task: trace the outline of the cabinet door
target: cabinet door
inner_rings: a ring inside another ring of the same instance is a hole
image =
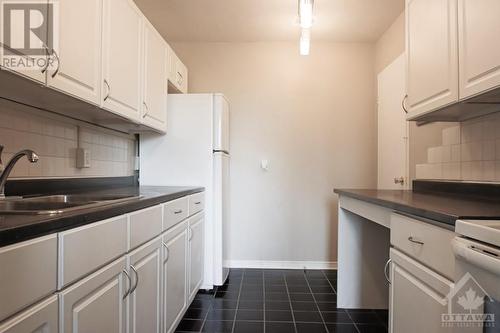
[[[33,306],[27,310],[0,325],[0,333],[58,333],[58,301],[57,296],[51,296],[51,297]]]
[[[48,72],[48,85],[96,105],[100,105],[101,79],[102,0],[65,0],[59,2],[59,47],[56,51],[59,62],[55,69]]]
[[[167,95],[168,85],[167,59],[166,44],[163,39],[153,27],[150,23],[146,21],[144,31],[144,80],[143,99],[142,111],[143,123],[163,132],[166,131]]]
[[[408,118],[412,118],[435,110],[458,101],[458,71],[457,28],[457,0],[406,0],[406,46],[407,68],[407,98],[406,105],[409,111]]]
[[[134,121],[139,121],[140,111],[141,71],[142,66],[141,61],[142,15],[131,0],[104,0],[103,29],[104,33],[103,40],[103,71],[102,94],[102,107],[117,114]]]
[[[131,253],[129,256],[129,271],[133,284],[130,295],[128,322],[129,324],[129,333],[160,333],[161,315],[160,301],[161,273],[161,237],[159,237]]]
[[[204,238],[204,217],[203,213],[200,213],[189,220],[189,268],[190,266],[189,275],[189,299],[192,300],[198,291],[202,282],[204,264],[203,260],[204,258],[203,254]]]
[[[61,306],[60,313],[62,326],[61,327],[65,333],[87,333],[91,332],[126,333],[126,304],[127,300],[126,296],[130,286],[124,272],[126,268],[126,258],[123,257],[86,278],[69,287],[60,293],[60,302]]]
[[[182,316],[187,306],[187,288],[188,268],[187,264],[188,258],[188,251],[187,222],[184,222],[165,234],[163,240],[164,244],[163,257],[163,301],[163,332],[173,332]]]
[[[500,2],[496,0],[459,0],[458,12],[459,40],[460,78],[460,98],[464,99],[496,87],[500,86],[500,44],[497,42],[500,34],[500,21],[497,14],[500,13]]]
[[[450,291],[453,284],[437,274],[402,254],[396,251],[391,250],[391,256],[392,262],[390,275],[391,279],[390,302],[390,332],[418,333],[423,332],[434,333],[451,332],[451,330],[443,327],[441,316],[447,312],[447,305],[446,296]]]

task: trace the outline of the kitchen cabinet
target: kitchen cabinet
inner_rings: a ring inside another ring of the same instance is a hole
[[[163,305],[163,325],[162,332],[173,332],[187,307],[187,299],[188,289],[187,285],[188,275],[188,222],[184,221],[169,231],[166,232],[163,237],[163,261],[162,265],[163,283],[162,301]]]
[[[161,285],[161,271],[162,267],[161,252],[162,243],[161,236],[157,238],[132,252],[128,255],[129,265],[129,274],[133,282],[129,298],[128,323],[128,333],[141,333],[145,332],[152,333],[160,333],[161,325],[161,295],[160,291]]]
[[[126,258],[122,257],[116,261],[69,287],[60,293],[60,305],[61,329],[66,333],[110,332],[119,333],[126,333],[126,304],[131,286],[124,272],[126,271]]]
[[[188,70],[186,66],[182,62],[173,50],[170,48],[168,49],[169,53],[168,57],[169,65],[169,72],[168,77],[169,81],[176,91],[177,92],[184,93],[188,93]]]
[[[391,281],[390,296],[389,331],[396,333],[400,332],[411,333],[418,333],[423,332],[436,333],[451,332],[451,329],[442,326],[441,315],[447,313],[447,301],[446,297],[453,287],[453,283],[445,278],[396,250],[391,249],[391,261],[390,280]]]
[[[166,43],[152,25],[144,18],[144,67],[142,115],[142,122],[162,132],[166,132],[167,96],[168,87],[167,54]]]
[[[457,0],[406,0],[406,72],[407,80],[406,84],[407,94],[403,102],[408,112],[408,119],[423,115],[451,104],[458,102],[459,96],[458,71]]]
[[[194,298],[200,287],[203,279],[204,257],[203,253],[204,241],[204,218],[203,214],[198,214],[189,219],[189,298],[190,302]]]
[[[55,333],[59,332],[58,325],[58,296],[52,296],[47,299],[39,303],[24,311],[0,325],[0,333]]]
[[[101,106],[107,110],[136,122],[140,122],[140,103],[142,62],[141,57],[143,18],[142,14],[132,0],[104,0],[103,27],[103,73]]]
[[[48,86],[84,100],[95,105],[100,105],[101,83],[102,18],[103,0],[67,0],[59,2],[59,47],[53,56],[56,62],[53,69],[48,70],[47,81]]]
[[[458,0],[458,21],[459,51],[460,67],[459,71],[460,75],[460,98],[465,99],[500,86],[500,45],[497,41],[500,34],[500,22],[497,15],[500,11],[500,2],[496,0]]]

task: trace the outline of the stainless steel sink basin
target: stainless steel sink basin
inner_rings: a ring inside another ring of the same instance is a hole
[[[82,195],[77,194],[73,195],[57,195],[38,197],[0,200],[0,214],[38,215],[46,215],[59,214],[72,211],[114,204],[138,199],[142,196],[118,195]]]

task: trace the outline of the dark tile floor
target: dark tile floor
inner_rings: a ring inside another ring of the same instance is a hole
[[[176,332],[259,333],[315,333],[320,332],[351,333],[372,333],[387,332],[387,311],[379,310],[357,310],[339,309],[336,305],[336,271],[308,270],[279,270],[233,269],[226,284],[209,293],[199,292],[177,328]]]

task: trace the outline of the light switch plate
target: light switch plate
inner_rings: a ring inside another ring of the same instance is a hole
[[[79,168],[90,168],[91,166],[91,153],[89,149],[79,148],[77,148],[76,153],[76,167]]]

